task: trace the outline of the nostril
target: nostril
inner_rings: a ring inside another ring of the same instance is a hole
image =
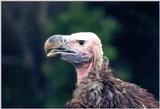
[[[66,39],[64,39],[64,42],[66,42]]]

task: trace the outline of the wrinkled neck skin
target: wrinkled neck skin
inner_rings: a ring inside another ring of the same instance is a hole
[[[92,59],[92,61],[90,62],[75,66],[75,67],[77,74],[77,86],[79,86],[80,82],[86,77],[88,76],[89,72],[94,71],[92,70],[96,71],[100,71],[103,63],[103,57],[98,58],[100,59]]]

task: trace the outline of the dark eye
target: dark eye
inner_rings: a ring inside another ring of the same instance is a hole
[[[85,41],[83,40],[78,40],[79,45],[84,45]]]

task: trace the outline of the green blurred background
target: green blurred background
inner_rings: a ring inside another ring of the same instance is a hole
[[[85,32],[87,31],[96,33],[99,37],[101,39],[105,56],[109,58],[111,67],[114,71],[115,76],[123,80],[135,83],[146,89],[150,92],[153,93],[158,101],[159,95],[159,23],[159,2],[2,2],[2,107],[63,107],[66,101],[72,97],[72,93],[75,87],[76,79],[76,75],[75,70],[72,65],[66,62],[55,59],[47,59],[43,49],[44,44],[47,38],[55,34],[70,34],[76,32]]]

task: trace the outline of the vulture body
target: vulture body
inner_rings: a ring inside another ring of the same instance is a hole
[[[110,68],[109,69],[109,64],[108,59],[104,58],[103,53],[101,42],[96,34],[89,32],[83,32],[79,33],[75,33],[70,35],[55,35],[49,38],[46,42],[44,47],[48,57],[54,57],[59,55],[61,59],[69,62],[73,64],[76,70],[77,74],[77,87],[75,91],[74,90],[73,98],[70,100],[65,104],[65,108],[159,108],[159,102],[155,100],[155,99],[152,94],[148,93],[147,90],[143,89],[136,85],[128,82],[125,82],[121,80],[114,77]]]
[[[75,91],[73,98],[74,99],[72,99],[66,103],[65,107],[72,108],[77,108],[75,107],[82,108],[158,108],[159,104],[158,103],[153,97],[153,95],[149,93],[144,89],[143,89],[136,85],[128,82],[125,82],[116,78],[113,77],[110,69],[108,69],[106,64],[104,61],[103,65],[104,63],[102,70],[98,72],[97,72],[94,70],[89,73],[88,77],[84,78]]]

